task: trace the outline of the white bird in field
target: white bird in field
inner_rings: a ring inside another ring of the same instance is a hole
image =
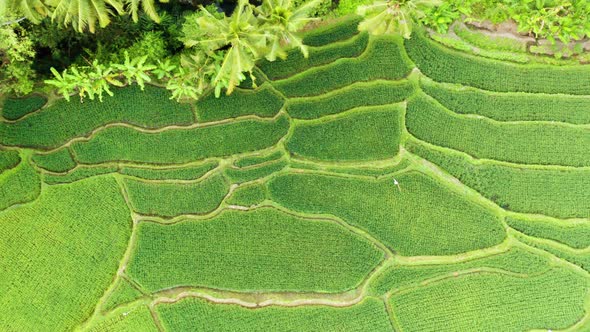
[[[394,185],[397,187],[400,192],[401,192],[401,186],[400,188],[399,183],[394,177],[393,182],[394,180]]]

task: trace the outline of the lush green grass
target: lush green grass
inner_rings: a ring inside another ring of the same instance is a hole
[[[214,304],[201,299],[186,299],[171,305],[160,305],[156,308],[160,315],[164,327],[169,331],[232,331],[239,332],[262,331],[323,331],[327,332],[348,331],[393,331],[388,319],[386,310],[382,301],[373,298],[369,298],[351,307],[338,308],[318,305],[292,308],[272,306],[254,309],[250,309],[234,305]]]
[[[124,180],[125,186],[128,192],[130,202],[135,212],[144,215],[153,215],[167,217],[185,214],[205,214],[212,211],[219,206],[222,200],[229,190],[229,186],[225,179],[220,175],[213,175],[205,179],[192,183],[152,182],[147,182],[142,180],[128,179]]]
[[[87,100],[83,103],[79,103],[75,99],[70,102],[60,100],[39,112],[14,123],[8,123],[0,122],[0,144],[11,146],[19,146],[46,149],[56,147],[65,143],[72,138],[87,135],[93,130],[110,123],[127,123],[147,128],[154,128],[172,125],[187,125],[194,122],[194,114],[188,104],[181,104],[169,99],[169,93],[165,89],[147,86],[144,92],[135,86],[115,90],[115,97],[105,98],[103,102]]]
[[[5,171],[7,170],[15,167],[20,163],[21,159],[18,151],[12,150],[4,150],[0,149],[0,174]]]
[[[227,167],[223,172],[226,177],[233,183],[240,183],[247,182],[262,178],[270,175],[281,170],[287,166],[287,162],[283,159],[281,159],[274,161],[270,161],[255,167],[241,168]]]
[[[251,184],[246,184],[237,188],[228,199],[227,204],[246,206],[252,206],[260,203],[267,198],[267,194],[265,185],[261,183],[255,183]]]
[[[379,105],[397,103],[402,101],[411,95],[414,91],[414,87],[412,83],[406,80],[394,81],[390,81],[376,80],[378,81],[356,83],[320,96],[303,98],[295,98],[290,100],[287,105],[287,111],[293,118],[312,119],[327,115],[339,113],[357,107]]]
[[[273,306],[254,309],[249,309],[235,305],[219,304],[214,304],[201,299],[186,299],[170,305],[160,305],[156,307],[166,331],[233,331],[237,332],[266,331],[336,331],[393,331],[388,319],[386,309],[382,301],[374,298],[368,298],[352,306],[341,308],[317,305],[293,308]]]
[[[519,212],[541,214],[563,218],[578,217],[587,217],[590,213],[590,202],[587,198],[587,190],[590,186],[590,169],[570,169],[566,170],[538,169],[497,164],[475,160],[461,153],[447,149],[443,151],[426,145],[410,141],[406,146],[410,151],[436,164],[468,186],[476,190],[505,209]]]
[[[475,34],[464,37],[474,45],[447,35],[435,37],[452,48],[447,48],[418,34],[406,42],[399,36],[371,36],[357,31],[358,16],[302,34],[311,48],[307,60],[294,48],[286,61],[260,62],[254,70],[259,87],[245,81],[233,94],[217,99],[210,93],[196,102],[176,104],[165,89],[148,86],[145,93],[134,87],[119,89],[102,103],[55,100],[36,112],[42,101],[8,100],[0,119],[0,331],[58,331],[82,329],[92,331],[468,331],[579,330],[588,296],[590,261],[590,98],[590,69],[583,66],[536,64],[535,56],[511,51],[512,45],[488,45]],[[254,308],[224,303],[259,303]],[[269,305],[268,299],[297,306]]]
[[[337,166],[320,166],[314,163],[308,161],[298,160],[294,159],[290,161],[290,167],[299,170],[307,170],[326,171],[332,173],[365,176],[374,177],[376,178],[391,175],[394,173],[402,171],[413,164],[409,160],[404,158],[400,161],[386,161],[382,164],[378,165],[357,166],[355,165],[345,166],[341,165]]]
[[[377,79],[392,80],[400,79],[408,75],[411,69],[409,61],[404,53],[401,37],[387,36],[371,38],[366,51],[360,56],[354,59],[346,58],[337,60],[327,65],[313,68],[283,80],[273,82],[274,87],[288,97],[297,97],[319,95],[346,86],[355,82],[377,80]]]
[[[80,166],[64,175],[44,174],[43,179],[44,182],[51,185],[56,184],[70,183],[91,177],[106,174],[113,173],[117,172],[118,168],[117,166]]]
[[[521,53],[527,53],[527,47],[526,42],[520,41],[512,38],[497,36],[493,36],[480,32],[472,30],[464,26],[457,25],[453,30],[460,38],[473,45],[483,49],[491,49],[510,52]]]
[[[429,37],[444,46],[452,49],[481,57],[503,61],[523,64],[531,62],[531,57],[526,54],[492,49],[482,48],[477,47],[463,40],[451,35],[436,33],[432,33]]]
[[[475,272],[479,269],[499,269],[516,273],[527,274],[538,273],[543,272],[551,268],[550,261],[548,258],[534,254],[521,248],[515,247],[505,252],[494,255],[459,263],[432,265],[393,265],[388,268],[374,280],[371,286],[371,293],[380,296],[388,292],[395,291],[419,285],[428,279],[443,278],[461,273],[465,273],[469,271]]]
[[[588,255],[588,251],[575,251],[566,246],[556,246],[552,243],[548,243],[547,241],[542,241],[536,238],[524,235],[519,233],[514,237],[523,243],[524,243],[530,246],[544,251],[549,253],[558,259],[568,262],[578,267],[590,272],[590,255]]]
[[[586,222],[576,222],[536,216],[529,217],[509,217],[505,219],[509,226],[525,234],[539,238],[543,238],[553,240],[577,249],[583,249],[590,246],[590,223]]]
[[[590,94],[590,69],[582,66],[558,66],[523,64],[515,64],[483,58],[452,50],[424,37],[422,33],[414,33],[411,38],[405,41],[406,49],[410,57],[423,74],[437,81],[464,84],[487,90],[575,94],[575,95]]]
[[[401,128],[401,118],[403,114],[403,107],[399,105],[387,105],[368,108],[360,108],[340,116],[313,120],[299,121],[295,122],[293,133],[289,138],[286,145],[287,149],[294,155],[308,159],[342,161],[363,161],[393,158],[399,151]]]
[[[34,202],[5,211],[0,213],[0,251],[2,255],[0,262],[2,293],[0,297],[0,326],[7,331],[54,331],[69,330],[82,323],[92,312],[103,293],[113,280],[121,258],[126,248],[131,229],[131,216],[116,181],[111,176],[103,176],[70,184],[44,188],[39,198]]]
[[[126,161],[143,163],[162,164],[184,163],[211,157],[218,157],[264,149],[274,144],[287,133],[289,122],[287,118],[283,116],[275,120],[262,121],[254,120],[245,120],[190,129],[171,129],[154,133],[145,133],[124,126],[111,127],[99,132],[88,141],[74,142],[71,147],[77,158],[82,163],[91,164],[112,161]]]
[[[120,312],[115,312],[101,319],[88,327],[85,331],[92,332],[131,332],[135,331],[140,332],[157,332],[159,331],[155,323],[147,306],[137,306],[130,310],[132,311]]]
[[[321,46],[326,45],[343,40],[348,39],[359,33],[358,30],[358,23],[363,19],[359,16],[351,15],[339,21],[334,22],[334,23],[321,26],[319,28],[308,31],[303,37],[303,44],[310,46]]]
[[[347,290],[357,286],[382,258],[383,254],[366,240],[335,224],[322,220],[304,219],[270,208],[259,208],[251,211],[227,210],[208,220],[187,220],[171,225],[162,225],[151,223],[140,223],[137,245],[128,267],[128,274],[146,290],[153,291],[178,286],[197,286],[247,291],[308,291],[337,292]]]
[[[23,159],[17,166],[1,173],[0,174],[0,211],[16,204],[21,204],[29,202],[35,199],[39,196],[41,189],[41,181],[39,175],[27,160],[28,158],[26,154],[21,156]]]
[[[390,302],[402,329],[407,331],[521,331],[537,328],[558,330],[566,328],[580,320],[584,314],[584,299],[588,291],[588,282],[575,273],[562,268],[553,270],[540,275],[534,275],[524,278],[498,274],[481,274],[462,276],[427,285],[408,292],[393,295]]]
[[[109,311],[120,305],[130,302],[142,296],[143,294],[132,286],[129,282],[124,279],[119,277],[114,288],[112,292],[104,303],[101,311],[105,312]]]
[[[578,124],[590,124],[590,96],[575,96],[519,93],[498,93],[457,85],[437,83],[427,79],[421,79],[421,89],[453,112],[464,114],[476,114],[500,121],[557,121]]]
[[[268,84],[262,84],[259,88],[252,90],[238,89],[230,95],[222,94],[221,98],[216,98],[213,92],[200,99],[196,104],[196,111],[197,119],[201,122],[206,122],[215,121],[249,115],[256,115],[262,117],[271,117],[277,114],[279,110],[283,107],[284,101],[282,97]]]
[[[284,60],[279,60],[271,62],[267,61],[263,61],[258,65],[269,79],[274,80],[285,78],[310,68],[329,63],[341,58],[352,58],[357,57],[366,49],[370,36],[366,33],[361,33],[345,41],[334,43],[320,47],[313,47],[309,48],[309,54],[306,59],[300,49],[293,49],[288,52],[288,57]]]
[[[287,174],[272,179],[269,185],[270,198],[284,206],[301,212],[331,214],[341,218],[349,224],[367,231],[380,242],[404,256],[425,255],[449,255],[484,248],[500,243],[506,237],[499,218],[489,211],[451,191],[428,176],[415,172],[410,172],[394,176],[401,186],[394,186],[393,177],[376,180],[364,180],[345,177],[314,174]]]
[[[443,107],[431,98],[422,94],[410,99],[407,106],[406,125],[409,132],[418,138],[433,144],[458,150],[477,158],[485,158],[517,163],[532,164],[579,166],[590,165],[590,129],[582,127],[574,127],[557,124],[541,123],[506,123],[496,122],[486,119],[469,117],[451,112]]]
[[[59,173],[66,172],[72,169],[77,165],[72,156],[69,150],[66,146],[65,148],[61,148],[50,153],[35,154],[32,156],[32,160],[37,166],[49,171]]]
[[[164,180],[168,179],[185,180],[190,180],[197,179],[201,177],[218,166],[218,162],[214,161],[207,161],[200,164],[182,167],[151,168],[132,166],[125,166],[120,168],[119,173],[148,180]]]
[[[39,109],[45,105],[48,99],[40,95],[34,94],[27,97],[21,98],[7,98],[4,102],[2,106],[2,117],[9,120],[17,120],[25,115],[35,111]]]
[[[236,167],[243,168],[254,166],[260,164],[274,160],[280,159],[283,155],[283,152],[279,150],[276,150],[269,153],[257,154],[255,155],[245,156],[235,161],[234,164]]]

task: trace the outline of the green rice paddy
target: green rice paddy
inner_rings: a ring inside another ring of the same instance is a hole
[[[590,329],[590,67],[502,61],[449,48],[419,32],[407,41],[398,36],[372,37],[357,31],[355,17],[306,33],[310,58],[294,53],[284,62],[260,62],[258,88],[239,87],[232,95],[217,99],[210,95],[194,103],[175,103],[164,89],[149,85],[144,92],[134,86],[117,89],[114,97],[81,104],[38,95],[4,101],[0,116],[0,331],[548,331],[581,331]]]

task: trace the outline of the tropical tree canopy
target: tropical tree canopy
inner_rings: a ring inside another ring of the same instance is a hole
[[[260,7],[255,7],[246,0],[240,0],[231,16],[219,16],[202,6],[200,13],[188,18],[183,29],[185,46],[193,50],[192,61],[186,61],[186,64],[194,64],[196,71],[211,75],[210,83],[214,86],[217,96],[224,88],[229,95],[236,86],[246,79],[248,74],[255,81],[253,71],[256,61],[264,57],[270,61],[288,56],[285,49],[294,46],[299,48],[307,58],[307,49],[297,31],[313,19],[308,17],[308,13],[319,4],[321,0],[313,0],[298,8],[293,8],[291,0],[265,0]],[[207,80],[205,75],[200,77],[198,86],[202,86]]]
[[[366,31],[376,35],[394,33],[399,33],[406,38],[410,38],[414,22],[420,19],[425,15],[424,10],[428,8],[440,5],[442,1],[436,0],[378,0],[370,5],[358,6],[357,13],[365,18],[359,25],[359,30]]]
[[[110,17],[114,15],[121,15],[127,13],[132,16],[133,20],[137,21],[140,8],[151,18],[156,21],[160,21],[154,4],[154,0],[2,0],[7,11],[26,18],[35,23],[39,23],[44,17],[49,17],[54,21],[64,26],[71,26],[76,30],[80,32],[86,31],[95,32],[97,26],[104,27],[108,25],[111,21]],[[160,0],[160,2],[167,2],[167,0]]]

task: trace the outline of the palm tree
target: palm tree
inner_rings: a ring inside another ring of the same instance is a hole
[[[256,61],[264,57],[273,62],[277,57],[284,58],[287,54],[284,49],[293,45],[299,48],[307,57],[307,48],[303,45],[301,37],[295,33],[312,19],[307,16],[310,10],[319,4],[321,0],[314,0],[296,9],[292,8],[291,0],[264,0],[262,5],[256,8],[245,0],[239,0],[236,8],[230,17],[224,16],[220,18],[201,6],[201,12],[193,21],[189,21],[183,28],[185,36],[184,42],[187,47],[193,47],[196,53],[201,52],[212,58],[219,59],[216,73],[212,78],[211,83],[215,88],[216,95],[219,96],[221,89],[225,88],[227,94],[231,94],[235,87],[249,75],[255,81],[253,71]]]
[[[359,30],[366,31],[376,35],[394,33],[399,33],[405,38],[410,38],[414,21],[424,16],[424,8],[438,5],[442,2],[438,0],[376,0],[372,5],[360,6],[357,9],[357,13],[365,18],[359,25]]]
[[[1,0],[5,5],[8,12],[25,17],[35,23],[39,23],[42,18],[49,17],[54,21],[56,21],[65,26],[71,25],[77,31],[82,32],[88,29],[91,33],[95,32],[97,26],[104,27],[110,23],[110,17],[114,15],[121,15],[127,12],[131,15],[134,21],[138,21],[138,14],[140,5],[144,12],[155,21],[159,23],[159,18],[154,4],[154,0]],[[159,0],[165,2],[168,0]]]
[[[220,19],[216,17],[205,8],[201,6],[202,16],[196,18],[197,28],[192,30],[193,33],[187,35],[184,41],[187,47],[197,47],[197,52],[203,52],[211,57],[220,53],[224,54],[218,69],[211,83],[216,87],[217,96],[222,87],[226,89],[229,95],[237,85],[246,78],[244,72],[253,77],[252,72],[256,61],[260,56],[262,51],[266,46],[267,34],[260,27],[253,11],[253,6],[246,0],[239,0],[236,8],[230,17],[225,16]]]
[[[299,48],[306,58],[308,56],[308,52],[307,48],[303,43],[301,36],[297,32],[314,19],[308,16],[310,11],[314,9],[322,0],[313,0],[297,8],[293,8],[291,0],[266,0],[257,10],[263,23],[263,28],[266,28],[270,36],[270,49],[266,56],[269,61],[274,61],[277,57],[284,58],[288,55],[285,51],[285,47],[291,45]]]
[[[25,17],[35,23],[39,23],[42,18],[48,15],[48,9],[42,0],[5,0],[0,2],[0,16],[5,17],[15,17],[19,16]]]

